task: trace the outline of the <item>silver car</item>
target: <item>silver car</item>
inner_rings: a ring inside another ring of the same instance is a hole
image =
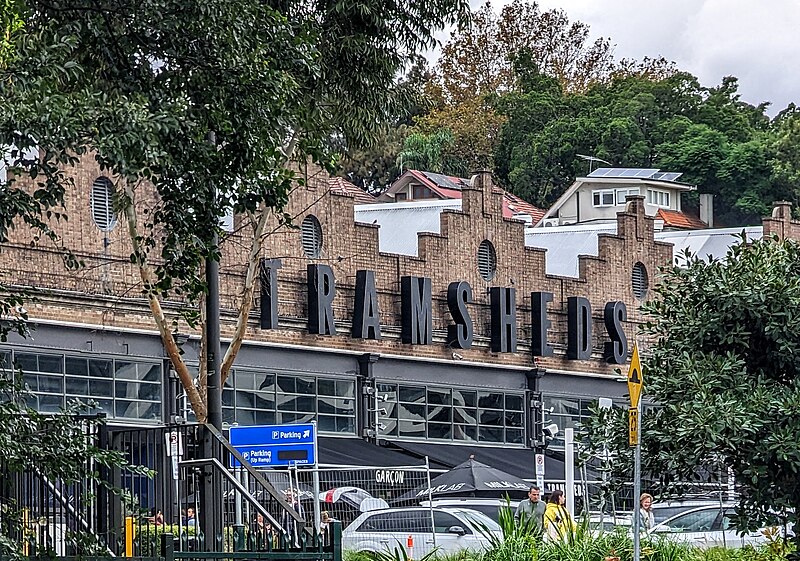
[[[750,532],[741,536],[731,521],[731,517],[734,513],[734,505],[730,504],[702,506],[690,509],[675,515],[654,526],[650,532],[654,535],[664,535],[676,540],[689,543],[701,548],[718,547],[741,547],[748,544],[757,545],[765,543],[767,539],[762,531]]]
[[[485,550],[491,545],[488,537],[484,535],[486,529],[498,538],[502,540],[502,532],[498,524],[479,512],[467,509],[453,508],[438,508],[410,507],[388,509],[363,513],[344,529],[342,535],[342,548],[349,551],[391,552],[397,549],[404,549],[410,558],[420,558],[434,550],[446,554],[454,553],[462,550],[477,551]]]

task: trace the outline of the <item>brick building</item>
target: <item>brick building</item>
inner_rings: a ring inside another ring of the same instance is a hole
[[[578,424],[591,401],[603,396],[624,404],[626,386],[615,382],[614,368],[605,355],[625,355],[642,319],[638,307],[661,266],[672,263],[672,245],[654,240],[653,219],[645,214],[642,197],[632,197],[617,218],[616,232],[598,235],[596,256],[580,256],[575,277],[548,275],[545,269],[545,251],[525,245],[525,222],[503,217],[503,193],[493,188],[489,173],[479,173],[461,191],[460,208],[441,208],[437,232],[418,232],[411,221],[399,228],[411,228],[418,241],[414,256],[380,252],[380,236],[393,234],[376,224],[355,222],[353,196],[318,174],[293,192],[288,210],[300,228],[273,226],[264,251],[270,273],[277,275],[276,293],[264,282],[251,315],[244,343],[223,394],[224,420],[244,425],[319,421],[322,462],[372,465],[395,462],[399,451],[416,458],[428,455],[442,467],[459,463],[472,454],[483,461],[502,462],[507,471],[531,478],[540,391],[546,418],[564,428]],[[151,425],[165,423],[188,413],[130,259],[130,243],[107,203],[112,184],[87,163],[73,172],[76,188],[67,194],[68,223],[58,226],[65,243],[86,265],[74,273],[65,269],[57,251],[29,241],[23,229],[0,251],[4,284],[36,290],[27,306],[31,336],[0,345],[6,364],[13,358],[23,369],[39,410],[56,411],[69,397],[93,398],[114,424]],[[223,246],[220,287],[223,347],[232,334],[246,248],[238,232],[238,216]],[[181,324],[184,355],[190,365],[198,362],[198,334]],[[270,313],[270,298],[277,301],[277,325],[270,327],[262,314]],[[558,461],[548,465],[548,478],[561,479]],[[320,280],[323,294],[315,300],[313,281]],[[472,346],[465,344],[467,324],[473,328]],[[324,293],[336,286],[328,306]],[[786,221],[778,213],[773,230]],[[173,313],[179,303],[167,303],[166,310]],[[462,341],[455,337],[460,320]],[[556,457],[559,440],[550,447]],[[431,288],[428,308],[425,287]]]

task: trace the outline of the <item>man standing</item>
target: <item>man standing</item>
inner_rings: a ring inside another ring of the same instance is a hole
[[[537,535],[541,535],[543,531],[543,516],[545,512],[546,505],[540,500],[541,492],[538,486],[534,485],[530,487],[528,494],[528,499],[520,502],[514,514],[515,521],[519,523],[524,513],[524,518],[530,521],[530,527],[532,532]]]

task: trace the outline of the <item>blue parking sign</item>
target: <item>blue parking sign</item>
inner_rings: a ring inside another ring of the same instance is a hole
[[[316,424],[312,423],[300,424],[245,426],[231,427],[229,435],[230,443],[253,467],[262,468],[297,465],[314,465],[316,461]],[[240,465],[236,458],[231,455],[231,467],[236,467]]]

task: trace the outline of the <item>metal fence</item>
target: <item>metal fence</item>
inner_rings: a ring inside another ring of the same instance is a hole
[[[97,538],[93,548],[99,544],[102,551],[109,540],[110,528],[107,515],[110,498],[109,489],[90,478],[74,481],[68,481],[48,475],[51,471],[44,469],[33,461],[27,469],[21,470],[6,465],[0,456],[0,503],[3,507],[0,517],[4,534],[14,543],[20,544],[20,549],[24,555],[40,555],[45,553],[63,556],[82,554],[89,545],[79,538],[83,535],[90,535]],[[104,449],[107,445],[107,431],[105,426],[97,422],[101,416],[86,415],[75,417],[74,430],[85,438],[88,445]],[[109,474],[105,468],[88,459],[82,469],[87,473],[98,473],[101,480],[107,480]]]

